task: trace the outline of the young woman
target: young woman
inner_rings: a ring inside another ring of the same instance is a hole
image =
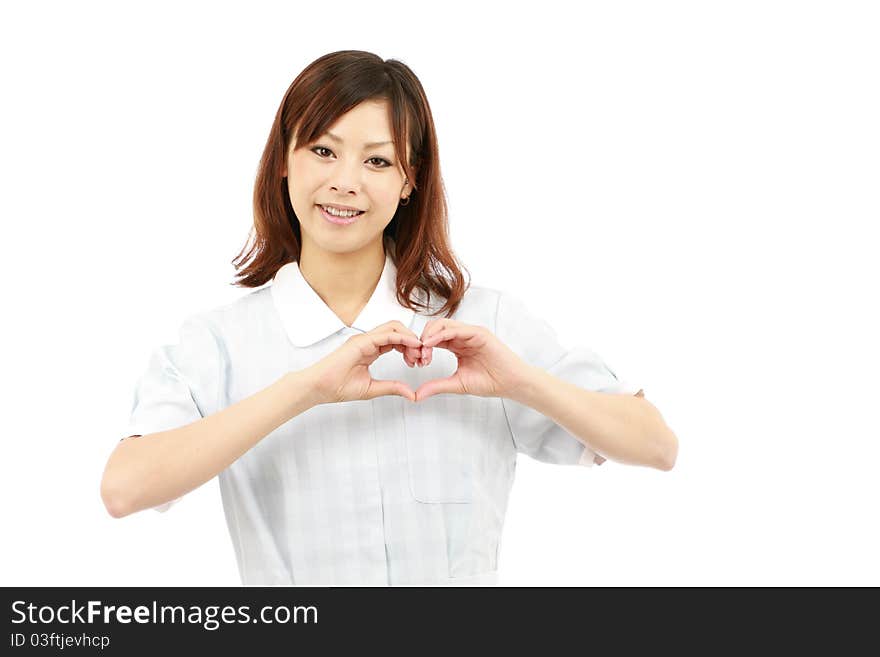
[[[174,501],[217,475],[243,584],[494,584],[503,522],[518,452],[547,463],[591,465],[607,459],[668,470],[675,462],[678,440],[638,387],[620,381],[598,355],[585,348],[564,349],[551,328],[509,293],[467,284],[449,245],[447,215],[432,115],[421,83],[405,64],[360,51],[340,51],[318,58],[294,80],[279,106],[259,168],[254,197],[254,240],[235,260],[240,286],[256,289],[231,304],[191,316],[182,325],[178,344],[157,348],[136,387],[130,425],[108,460],[101,487],[103,502],[115,518],[148,508],[167,510]]]

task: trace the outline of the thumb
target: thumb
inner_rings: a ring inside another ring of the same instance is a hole
[[[455,376],[450,376],[444,378],[431,380],[425,383],[418,388],[415,394],[415,401],[421,401],[434,395],[446,393],[461,394],[460,384]]]
[[[415,394],[406,383],[400,381],[384,380],[378,380],[372,379],[370,385],[364,400],[370,400],[380,396],[393,395],[404,397],[414,402],[416,399]]]

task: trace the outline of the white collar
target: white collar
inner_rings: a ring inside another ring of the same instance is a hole
[[[282,266],[275,274],[270,290],[273,301],[289,339],[296,347],[306,347],[324,339],[347,327],[311,287],[302,275],[297,262],[291,262]],[[396,297],[397,269],[387,251],[385,264],[379,281],[370,299],[352,324],[352,328],[364,332],[374,329],[379,325],[397,319],[410,329],[415,314],[413,310],[400,305]]]

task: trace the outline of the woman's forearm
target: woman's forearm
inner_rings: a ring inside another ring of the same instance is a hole
[[[216,413],[179,428],[125,439],[116,446],[106,465],[101,484],[101,495],[109,513],[115,517],[122,517],[141,510],[151,508],[178,498],[216,476],[276,428],[315,405],[310,369],[288,373],[262,390]]]
[[[662,470],[671,470],[677,457],[678,443],[677,437],[666,424],[656,407],[645,399],[633,395],[611,394],[589,391],[558,378],[539,368],[532,367],[524,385],[520,386],[511,399],[532,408],[561,426],[591,449],[609,459],[627,464],[647,466]]]

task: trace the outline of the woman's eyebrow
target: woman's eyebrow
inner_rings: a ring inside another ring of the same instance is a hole
[[[370,142],[364,144],[364,148],[367,149],[393,143],[389,140],[384,141]],[[338,143],[344,143],[342,139],[333,133],[327,132],[326,136]]]

